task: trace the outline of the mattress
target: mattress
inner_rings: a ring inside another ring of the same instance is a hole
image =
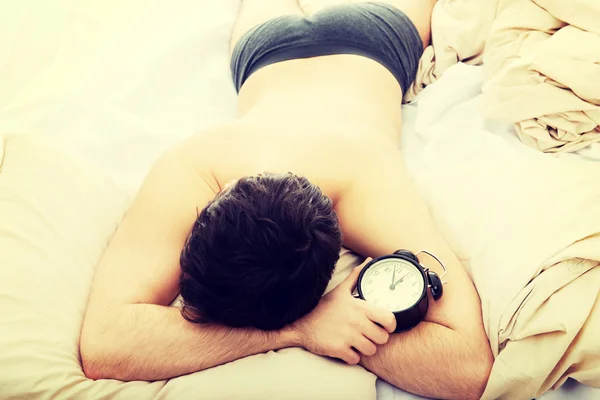
[[[0,2],[0,133],[25,133],[45,136],[67,151],[92,163],[130,193],[135,193],[149,167],[162,151],[186,137],[207,127],[235,118],[236,91],[230,81],[227,49],[229,35],[239,4],[237,0],[206,1],[182,0],[175,3],[156,0],[108,0],[101,2],[86,0],[21,0]],[[414,102],[403,107],[404,129],[400,146],[412,175],[464,160],[479,160],[546,157],[521,144],[510,125],[482,119],[478,111],[482,83],[484,75],[482,68],[459,64],[450,69],[441,79],[421,93]],[[600,398],[600,391],[569,382],[559,390],[544,396],[545,400],[573,398]],[[417,398],[378,380],[378,400]],[[600,147],[593,146],[574,155],[561,155],[565,157],[600,160]]]

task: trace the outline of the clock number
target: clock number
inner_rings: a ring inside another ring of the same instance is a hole
[[[391,273],[391,267],[387,266],[384,270],[384,271],[389,273],[390,271]]]
[[[378,270],[374,272],[373,275],[377,276],[378,274],[379,276],[379,271]]]
[[[367,282],[368,284],[372,284],[373,283],[373,279],[369,279]]]

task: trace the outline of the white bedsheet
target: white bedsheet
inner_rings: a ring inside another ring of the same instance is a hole
[[[191,134],[211,125],[234,118],[235,113],[235,92],[230,82],[227,55],[227,42],[239,2],[235,0],[181,0],[177,2],[165,2],[161,0],[53,0],[0,0],[0,132],[22,132],[49,136],[73,153],[89,160],[133,194],[153,161],[165,148]],[[483,76],[482,68],[456,65],[438,82],[425,90],[418,98],[418,102],[404,107],[404,132],[401,146],[413,175],[463,160],[542,156],[519,142],[510,126],[483,120],[478,113],[478,97]],[[544,396],[545,400],[568,398],[600,398],[600,391],[569,383],[560,391]],[[377,397],[381,400],[416,398],[379,381]],[[600,158],[600,151],[596,147],[585,150],[583,156]]]

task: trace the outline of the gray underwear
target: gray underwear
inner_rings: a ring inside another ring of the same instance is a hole
[[[308,17],[289,15],[275,18],[253,28],[240,39],[234,49],[231,61],[231,70],[234,83],[238,92],[248,77],[261,68],[282,61],[338,54],[350,54],[363,56],[375,60],[389,70],[395,77],[403,91],[407,90],[415,78],[420,57],[423,51],[423,45],[416,27],[404,13],[393,6],[383,3],[370,2],[364,3],[339,5],[326,8]]]

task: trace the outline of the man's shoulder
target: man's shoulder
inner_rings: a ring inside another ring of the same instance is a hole
[[[220,190],[220,186],[215,177],[214,171],[223,161],[224,154],[226,153],[227,143],[235,140],[234,136],[241,130],[237,123],[227,123],[213,126],[191,135],[180,143],[170,150],[171,156],[188,169],[204,179],[216,194]]]
[[[240,124],[236,121],[211,126],[191,135],[178,144],[175,148],[176,151],[183,153],[190,153],[199,154],[212,152],[216,148],[222,145],[225,140],[229,140],[241,130]]]

